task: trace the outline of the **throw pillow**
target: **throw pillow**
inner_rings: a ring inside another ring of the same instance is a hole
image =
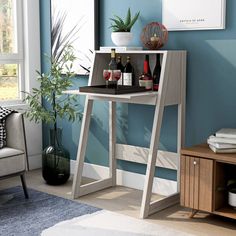
[[[6,146],[6,138],[7,140],[6,131],[6,117],[12,113],[13,112],[15,111],[6,108],[0,107],[0,149]]]

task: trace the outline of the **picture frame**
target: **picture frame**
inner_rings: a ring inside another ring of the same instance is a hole
[[[162,0],[162,23],[166,27],[168,31],[173,31],[196,30],[214,30],[225,29],[226,23],[226,0],[214,0],[214,4],[212,0]]]
[[[51,39],[53,39],[53,26],[55,31],[55,26],[60,20],[63,21],[62,26],[62,37],[71,34],[71,39],[70,45],[73,46],[76,59],[74,63],[73,71],[78,75],[89,75],[93,57],[93,52],[99,48],[99,0],[87,0],[85,5],[85,1],[71,0],[67,0],[66,2],[63,0],[51,0]],[[53,45],[53,40],[51,40],[52,44],[51,46],[52,50],[52,56],[55,45]]]

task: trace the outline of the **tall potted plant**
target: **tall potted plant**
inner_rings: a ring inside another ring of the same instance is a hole
[[[58,128],[58,118],[68,118],[69,121],[74,121],[76,118],[76,110],[75,97],[63,94],[63,90],[67,90],[73,85],[71,80],[74,75],[73,71],[71,71],[72,65],[75,58],[71,46],[66,46],[59,60],[50,60],[51,64],[50,70],[46,73],[42,73],[38,72],[38,80],[40,84],[40,89],[33,88],[32,93],[28,93],[25,98],[29,105],[29,108],[26,112],[26,116],[37,122],[41,120],[46,123],[51,124],[50,135],[50,145],[44,149],[42,157],[43,161],[42,166],[43,177],[48,184],[56,185],[65,183],[68,179],[70,175],[70,158],[69,153],[62,145],[61,140],[62,130]],[[42,97],[44,104],[40,101]]]
[[[139,16],[140,12],[136,13],[134,17],[132,19],[130,7],[129,8],[125,19],[123,19],[115,14],[113,18],[109,18],[112,22],[110,27],[112,30],[113,31],[111,35],[112,40],[115,45],[120,46],[128,46],[130,43],[133,37],[131,30],[133,26],[137,20]]]
[[[46,56],[48,62],[50,66],[49,72],[43,73],[38,72],[38,80],[41,87],[32,89],[32,93],[26,93],[25,99],[29,105],[29,109],[26,111],[26,115],[29,119],[37,122],[40,121],[51,125],[50,134],[50,145],[44,149],[42,157],[42,171],[43,177],[48,184],[56,185],[65,183],[68,179],[70,175],[70,157],[69,153],[61,144],[62,129],[58,128],[58,118],[66,118],[70,121],[75,121],[77,114],[76,98],[74,96],[63,94],[63,91],[68,90],[72,85],[72,79],[75,75],[72,70],[74,61],[75,61],[74,50],[71,44],[78,30],[75,26],[68,34],[62,36],[63,26],[66,17],[65,13],[60,16],[53,20],[51,36],[52,52],[52,56]]]

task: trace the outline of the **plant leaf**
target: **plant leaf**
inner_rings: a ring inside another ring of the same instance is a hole
[[[229,181],[228,179],[227,186],[228,187],[234,185],[236,185],[236,179],[230,179]]]
[[[121,22],[124,26],[125,24],[122,18],[116,15],[113,16],[118,19],[120,22],[120,24]]]
[[[124,28],[125,26],[125,24],[124,23],[119,21],[120,20],[112,19],[111,17],[111,19],[115,24],[118,28]]]
[[[130,31],[132,27],[137,20],[139,16],[140,12],[136,13],[136,14],[133,19],[132,19],[130,23],[127,27],[128,31]]]
[[[130,24],[131,20],[131,12],[129,7],[127,14],[125,22],[125,25],[128,26]]]

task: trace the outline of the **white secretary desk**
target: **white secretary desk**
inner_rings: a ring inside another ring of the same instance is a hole
[[[145,218],[154,213],[179,202],[179,164],[176,165],[177,173],[177,192],[160,200],[151,202],[151,198],[155,167],[159,157],[159,153],[162,153],[162,158],[169,154],[177,158],[177,163],[179,163],[180,157],[180,150],[184,144],[185,124],[185,106],[186,84],[186,51],[170,51],[166,50],[154,51],[136,51],[116,52],[123,57],[130,56],[137,75],[142,74],[144,55],[147,54],[150,56],[150,64],[155,63],[155,55],[160,53],[162,62],[159,91],[142,92],[118,95],[89,93],[83,93],[76,90],[65,91],[65,93],[82,95],[86,95],[86,98],[79,142],[72,192],[73,198],[75,198],[116,185],[116,149],[118,144],[116,144],[116,102],[142,104],[151,105],[155,106],[155,111],[151,137],[146,163],[147,165],[140,215],[141,218]],[[109,177],[105,179],[95,181],[89,184],[81,185],[83,167],[90,123],[92,109],[94,100],[98,100],[109,101]],[[163,152],[158,150],[164,107],[170,105],[178,105],[177,153]],[[94,54],[94,60],[92,69],[90,73],[89,81],[88,85],[98,85],[105,84],[102,74],[104,68],[106,68],[110,60],[110,53],[97,51]]]

